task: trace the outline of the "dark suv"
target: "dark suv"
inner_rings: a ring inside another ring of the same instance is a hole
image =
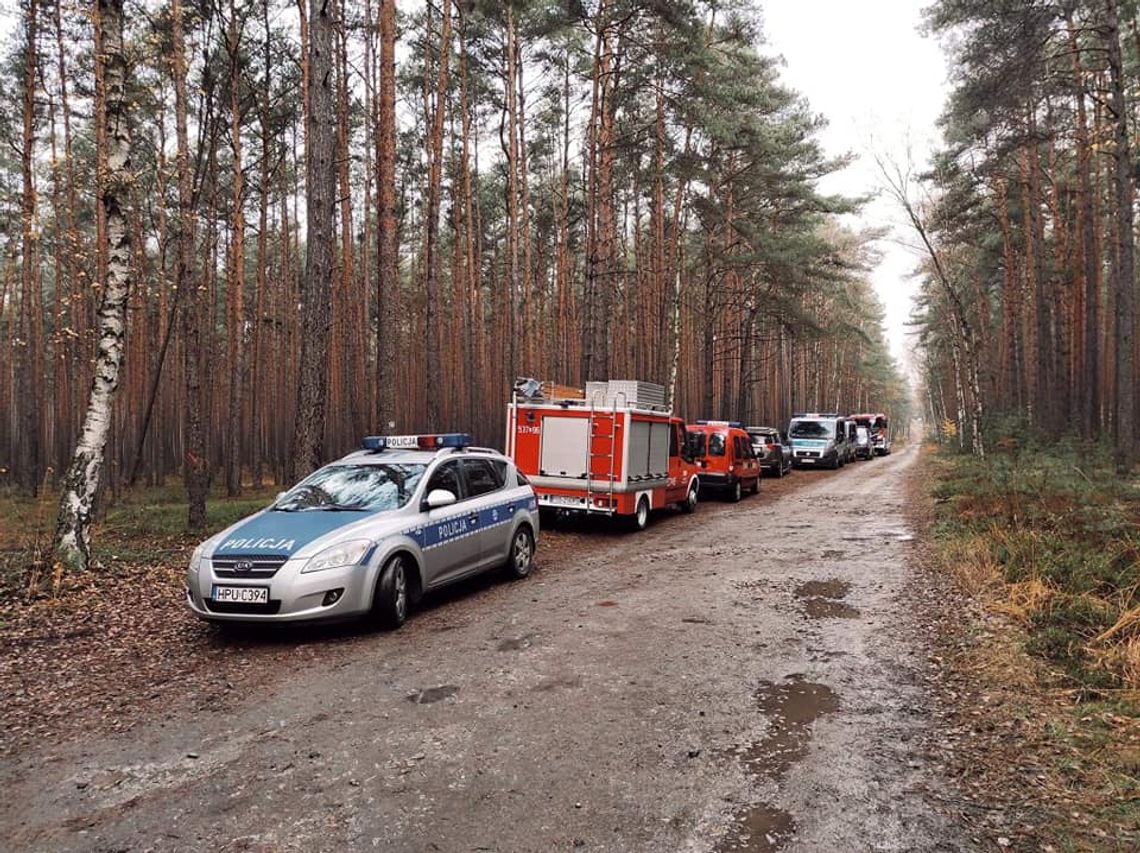
[[[762,426],[751,426],[746,428],[752,444],[754,452],[760,460],[763,471],[781,477],[792,469],[792,448],[784,435],[774,428]]]

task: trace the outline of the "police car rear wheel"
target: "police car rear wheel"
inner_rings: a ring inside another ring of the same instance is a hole
[[[526,527],[521,527],[516,533],[512,541],[509,557],[506,566],[507,575],[512,579],[522,579],[529,575],[533,567],[534,545],[533,533]]]
[[[389,630],[397,629],[406,621],[408,606],[408,571],[406,557],[398,554],[389,559],[378,580],[373,600],[371,615],[373,621],[377,626]]]

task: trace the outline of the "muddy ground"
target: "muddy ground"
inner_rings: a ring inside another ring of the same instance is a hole
[[[523,583],[480,580],[433,599],[398,633],[282,632],[227,635],[214,629],[186,630],[186,659],[216,658],[224,686],[210,692],[167,690],[158,706],[136,710],[125,732],[108,725],[75,726],[72,735],[32,739],[0,758],[0,835],[7,849],[120,849],[545,851],[550,850],[958,850],[973,846],[946,803],[952,800],[930,737],[936,716],[923,681],[930,667],[929,638],[913,607],[925,587],[907,514],[907,485],[920,475],[916,449],[835,472],[800,471],[736,505],[705,503],[694,516],[662,512],[642,535],[587,528],[552,531],[541,541],[538,571]],[[130,718],[132,697],[122,697],[123,715]]]

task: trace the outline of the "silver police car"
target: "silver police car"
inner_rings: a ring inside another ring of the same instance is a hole
[[[279,496],[272,505],[212,537],[194,549],[187,574],[187,604],[199,617],[213,621],[275,622],[366,617],[383,628],[398,628],[422,593],[500,566],[510,578],[525,578],[532,570],[539,521],[535,492],[510,460],[495,450],[473,447],[464,433],[421,436],[376,436],[365,438],[362,449],[322,468]]]

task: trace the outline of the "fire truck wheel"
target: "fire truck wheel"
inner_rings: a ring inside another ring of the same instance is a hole
[[[741,483],[738,478],[734,483],[729,494],[729,500],[734,503],[738,502],[742,499],[743,491]]]
[[[698,484],[694,482],[689,489],[686,499],[679,504],[680,508],[683,512],[691,514],[695,511],[698,501]]]
[[[634,515],[630,518],[630,523],[633,530],[638,531],[644,530],[647,527],[649,519],[649,506],[648,499],[644,496],[639,499]]]
[[[508,558],[505,567],[505,572],[510,579],[521,579],[526,577],[530,574],[533,567],[534,547],[534,537],[529,527],[523,524],[516,532],[512,541]]]
[[[759,493],[760,489],[760,475],[758,474],[750,488],[750,494],[755,495]]]

